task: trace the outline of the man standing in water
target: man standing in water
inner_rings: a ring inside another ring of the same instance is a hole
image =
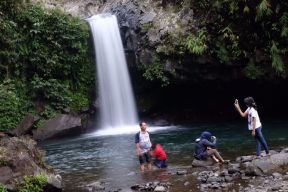
[[[151,170],[152,168],[152,163],[151,159],[150,149],[152,145],[151,143],[149,134],[146,129],[147,128],[147,124],[143,121],[139,124],[141,131],[137,133],[135,137],[136,151],[138,158],[139,156],[140,167],[140,171],[143,172],[144,172],[144,165],[145,161],[147,162],[148,166],[148,170]]]

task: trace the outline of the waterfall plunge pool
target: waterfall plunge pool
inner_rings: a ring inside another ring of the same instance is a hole
[[[139,163],[135,151],[134,136],[137,131],[112,135],[106,132],[106,135],[102,132],[81,135],[77,137],[46,141],[39,144],[39,147],[46,151],[46,155],[45,160],[47,164],[53,166],[57,172],[62,176],[64,185],[64,191],[75,192],[88,191],[84,190],[85,186],[96,181],[104,182],[112,189],[117,189],[121,188],[124,191],[130,191],[131,186],[137,184],[141,184],[152,181],[162,181],[174,183],[170,191],[185,191],[185,185],[177,186],[177,179],[173,178],[170,173],[178,169],[190,167],[193,157],[194,141],[202,131],[207,130],[211,131],[218,139],[218,148],[225,159],[231,159],[233,162],[237,156],[243,155],[254,154],[255,150],[255,144],[253,139],[247,129],[246,121],[218,124],[203,124],[179,126],[161,127],[148,127],[151,137],[152,142],[161,144],[166,152],[168,157],[168,168],[164,170],[158,170],[155,168],[151,173],[147,172],[142,175],[139,171]],[[271,121],[269,122],[264,122],[263,131],[270,149],[276,149],[288,146],[288,121]],[[196,185],[193,185],[196,191],[197,191]],[[193,184],[193,180],[189,182]]]

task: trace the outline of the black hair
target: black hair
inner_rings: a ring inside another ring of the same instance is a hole
[[[144,121],[140,121],[139,124],[140,128],[141,127],[143,123],[147,123]]]
[[[254,107],[257,111],[257,106],[255,101],[254,101],[253,97],[247,97],[244,99],[244,103],[249,107]]]

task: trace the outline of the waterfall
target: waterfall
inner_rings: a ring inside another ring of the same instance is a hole
[[[96,65],[100,110],[100,126],[104,132],[104,130],[112,130],[116,131],[120,127],[125,127],[134,126],[134,129],[138,121],[133,93],[123,47],[119,29],[117,19],[114,15],[106,14],[101,14],[99,15],[95,15],[87,19],[89,23],[93,36],[96,59]]]

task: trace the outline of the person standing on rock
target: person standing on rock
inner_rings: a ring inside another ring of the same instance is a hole
[[[150,149],[152,145],[150,138],[150,136],[146,129],[147,129],[147,124],[144,122],[140,122],[139,125],[141,130],[137,133],[136,134],[135,136],[136,152],[139,159],[140,165],[140,171],[143,172],[144,172],[145,167],[144,166],[145,161],[147,162],[148,170],[151,170],[152,168],[152,160],[150,152]]]
[[[257,110],[257,106],[253,98],[254,97],[246,97],[244,100],[245,105],[246,103],[247,108],[245,112],[242,112],[242,111],[239,104],[237,99],[235,100],[234,105],[240,116],[244,118],[248,118],[248,128],[251,132],[252,136],[255,138],[256,144],[256,154],[258,158],[260,155],[261,149],[261,145],[262,145],[267,155],[270,156],[267,144],[264,137],[262,133],[262,126]]]

